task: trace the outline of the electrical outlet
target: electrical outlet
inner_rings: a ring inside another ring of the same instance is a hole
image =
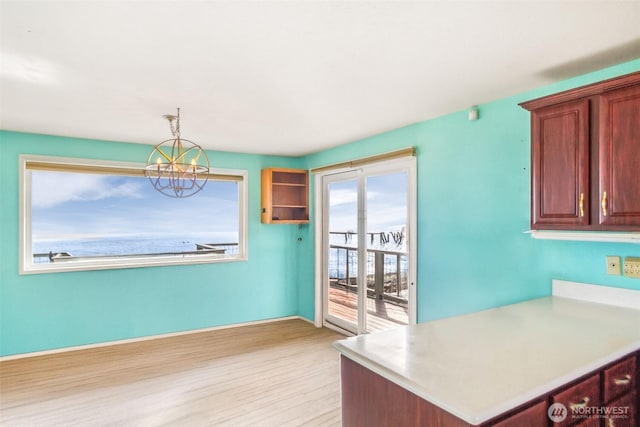
[[[607,274],[610,275],[621,275],[621,260],[619,256],[608,256],[606,257],[607,269]]]
[[[632,278],[640,278],[640,257],[626,257],[624,261],[624,276]]]

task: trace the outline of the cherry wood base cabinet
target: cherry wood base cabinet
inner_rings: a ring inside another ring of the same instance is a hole
[[[640,231],[640,181],[638,173],[640,169],[640,71],[612,79],[540,98],[519,104],[531,112],[531,210],[531,229],[542,229]]]
[[[308,172],[305,170],[281,168],[262,169],[262,206],[261,219],[262,223],[289,223],[300,224],[309,222],[308,195]]]
[[[640,393],[638,379],[638,360],[640,353],[633,353],[591,373],[481,424],[480,426],[521,427],[563,427],[567,426],[594,427],[635,427],[639,426],[638,410]],[[440,408],[341,354],[342,424],[346,427],[366,426],[425,427],[469,427],[473,425]],[[559,408],[552,415],[558,416],[552,421],[548,409],[554,404],[553,408]],[[478,390],[478,393],[489,392],[490,384],[486,390]]]

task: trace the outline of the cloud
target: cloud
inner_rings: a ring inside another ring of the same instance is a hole
[[[182,199],[174,199],[161,194],[154,189],[145,178],[63,173],[45,173],[33,178],[33,188],[32,233],[39,239],[52,237],[57,235],[98,236],[151,235],[155,236],[196,235],[200,241],[203,234],[216,235],[220,233],[238,235],[238,189],[236,183],[210,182],[198,196]]]
[[[380,232],[397,231],[406,225],[407,211],[406,206],[377,206],[379,207],[370,208],[368,212],[368,221],[367,225],[370,232]]]
[[[407,217],[406,198],[406,189],[397,183],[395,188],[383,188],[378,181],[375,189],[366,189],[367,228],[369,232],[396,231],[403,227]],[[330,226],[333,231],[355,231],[357,227],[357,194],[354,190],[345,188],[330,189]]]
[[[48,208],[72,201],[93,201],[111,198],[132,198],[137,199],[141,198],[141,182],[134,182],[130,180],[125,180],[121,182],[116,178],[101,175],[68,173],[46,172],[38,172],[34,171],[32,175],[31,198],[32,206],[36,208]]]
[[[331,190],[330,195],[330,206],[337,206],[345,204],[355,204],[357,201],[357,194],[354,190],[348,189],[334,189],[336,190]]]

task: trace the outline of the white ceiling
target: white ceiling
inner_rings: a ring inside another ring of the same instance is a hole
[[[268,154],[303,155],[525,91],[556,81],[640,57],[640,1],[395,1],[9,1],[1,0],[0,15],[1,129],[96,139],[155,144],[171,136],[168,124],[161,116],[181,107],[182,136],[209,149]]]

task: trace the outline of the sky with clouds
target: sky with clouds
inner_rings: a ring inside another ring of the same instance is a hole
[[[405,226],[407,217],[407,173],[396,173],[368,177],[366,181],[367,231],[376,233],[383,232],[398,231]],[[330,225],[331,231],[350,231],[355,232],[357,228],[357,180],[353,180],[337,182],[330,184]]]
[[[32,206],[32,237],[35,241],[111,237],[155,238],[160,237],[214,241],[227,240],[238,233],[238,184],[234,182],[209,181],[203,191],[192,197],[176,199],[162,195],[153,188],[147,178],[59,172],[47,172],[33,171],[31,196]],[[407,181],[406,172],[367,177],[367,189],[368,231],[377,233],[401,230],[406,223]],[[332,231],[356,231],[357,198],[355,181],[345,181],[331,184],[330,206]]]
[[[165,196],[155,190],[147,178],[59,172],[47,172],[33,171],[31,195],[32,211],[32,236],[33,240],[56,239],[72,239],[109,236],[136,237],[175,237],[180,238],[209,237],[238,234],[238,186],[237,182],[209,181],[201,192],[189,198],[176,199]]]

